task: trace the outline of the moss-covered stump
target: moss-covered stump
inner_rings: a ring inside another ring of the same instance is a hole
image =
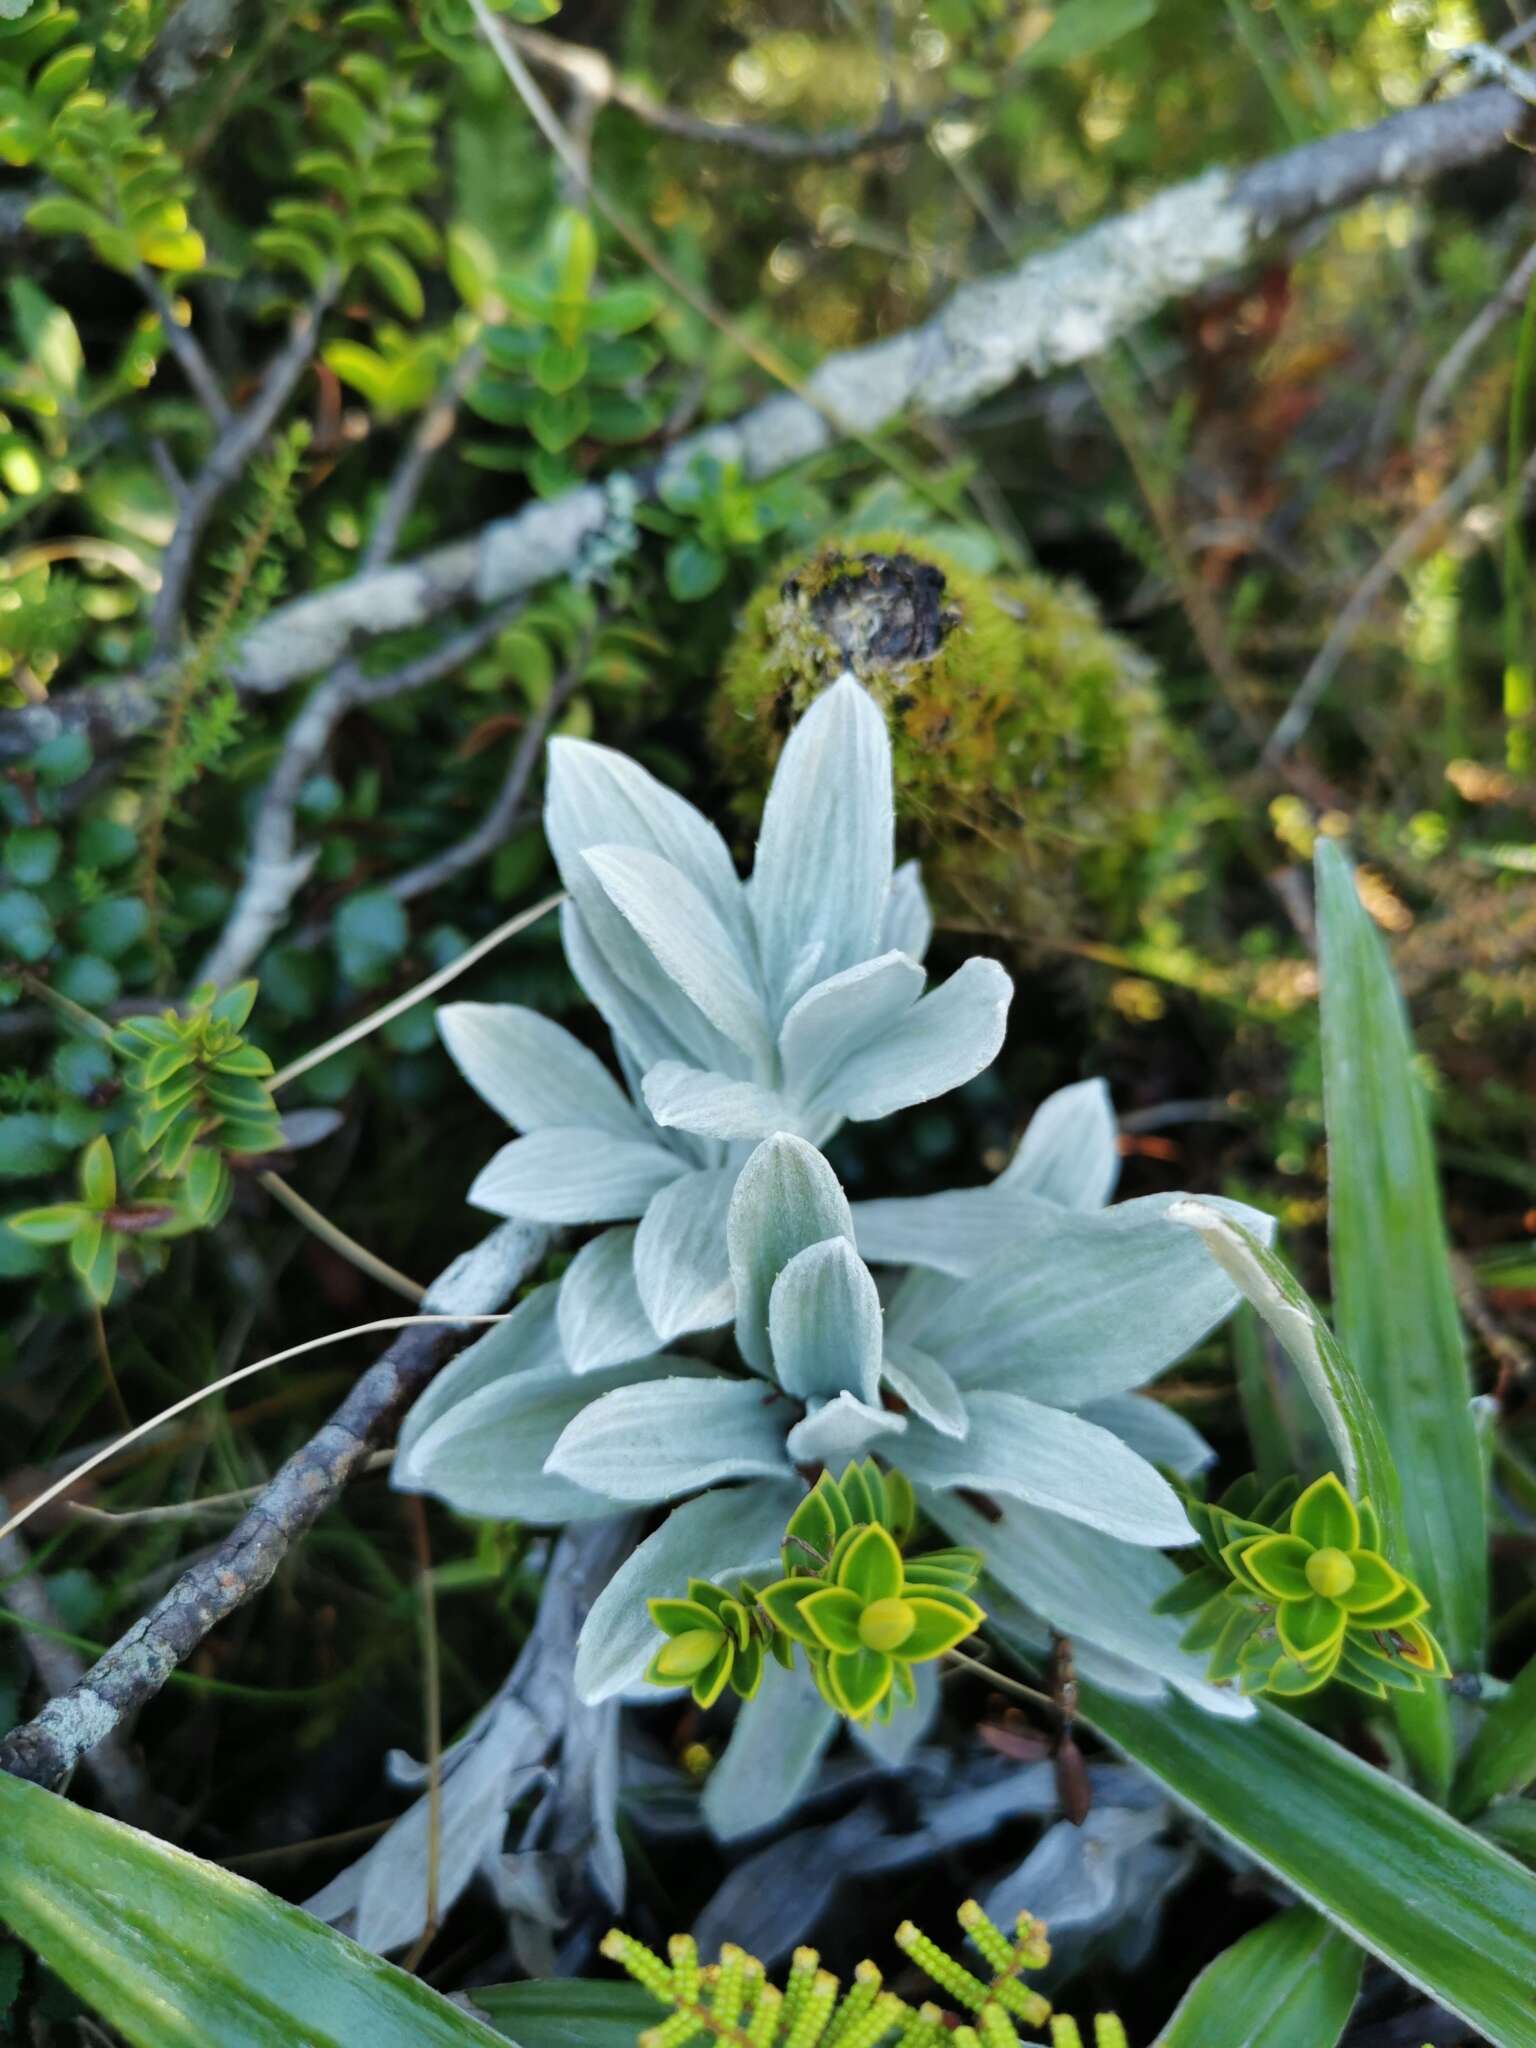
[[[1172,753],[1149,666],[1139,653],[1105,628],[1087,594],[1034,573],[980,576],[926,540],[884,532],[857,535],[785,564],[748,602],[710,713],[711,740],[744,820],[755,824],[772,769],[790,728],[820,690],[850,668],[885,708],[892,734],[899,827],[904,851],[919,855],[939,914],[1029,939],[1125,936],[1135,924],[1146,857],[1172,777]]]

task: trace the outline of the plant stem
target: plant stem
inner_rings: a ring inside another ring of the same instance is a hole
[[[424,1298],[424,1288],[348,1235],[296,1191],[277,1173],[267,1170],[257,1174],[258,1183],[320,1240],[352,1264],[407,1300],[418,1303]]]
[[[94,1340],[106,1387],[121,1424],[126,1431],[133,1428],[132,1418],[124,1401],[111,1359],[102,1309],[99,1303],[93,1301],[90,1305]]]

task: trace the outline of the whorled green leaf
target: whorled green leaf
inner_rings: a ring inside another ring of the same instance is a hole
[[[1150,1704],[1116,1697],[1085,1681],[1080,1686],[1082,1713],[1110,1743],[1157,1778],[1175,1798],[1256,1859],[1333,1924],[1403,1977],[1505,2048],[1536,2048],[1536,2008],[1531,1999],[1531,1959],[1536,1938],[1536,1875],[1402,1784],[1378,1771],[1283,1710],[1259,1701],[1256,1717],[1242,1723],[1212,1718],[1178,1697]]]
[[[14,1778],[0,1775],[0,1918],[88,2004],[137,2048],[356,2048],[486,2048],[504,2038],[421,1983],[246,1880]]]
[[[1349,2020],[1358,1991],[1363,1958],[1358,1947],[1309,1908],[1298,1907],[1282,1913],[1236,1942],[1201,1973],[1156,2041],[1153,2048],[1207,2048],[1218,2040],[1227,2048],[1334,2048]]]
[[[1481,1664],[1487,1614],[1487,1534],[1482,1461],[1470,1406],[1471,1387],[1451,1273],[1431,1132],[1404,1007],[1379,935],[1359,899],[1350,865],[1339,848],[1322,839],[1316,858],[1325,1116],[1329,1150],[1330,1240],[1338,1337],[1378,1415],[1401,1487],[1407,1555],[1396,1558],[1430,1598],[1430,1621],[1455,1670]],[[1404,1703],[1400,1721],[1423,1780],[1444,1792],[1452,1754],[1448,1709],[1442,1694],[1432,1691]]]

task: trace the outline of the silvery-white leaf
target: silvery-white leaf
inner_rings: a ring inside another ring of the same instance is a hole
[[[547,1284],[534,1290],[499,1323],[457,1355],[429,1384],[410,1409],[400,1429],[390,1482],[396,1487],[412,1491],[411,1460],[415,1444],[438,1419],[485,1387],[515,1374],[564,1368],[557,1322],[558,1287]]]
[[[929,1196],[880,1198],[854,1204],[853,1219],[860,1253],[872,1263],[921,1268],[958,1278],[971,1277],[1007,1251],[1022,1255],[1039,1212],[1046,1206],[1041,1198],[994,1183],[983,1187],[943,1191]]]
[[[834,1076],[845,1060],[897,1024],[922,994],[926,979],[924,970],[902,952],[892,951],[858,964],[812,987],[795,1003],[785,1019],[778,1039],[788,1088],[807,1102]]]
[[[288,1110],[279,1117],[283,1150],[293,1152],[307,1149],[324,1141],[336,1133],[346,1120],[345,1113],[337,1108],[316,1108]]]
[[[823,1464],[834,1468],[864,1456],[881,1438],[905,1434],[907,1419],[879,1406],[869,1405],[845,1391],[826,1401],[812,1401],[806,1415],[788,1432],[787,1449],[795,1464]]]
[[[492,1157],[472,1184],[466,1200],[493,1213],[541,1222],[574,1224],[631,1220],[640,1216],[654,1195],[689,1169],[684,1161],[656,1141],[614,1138],[601,1131],[578,1129],[543,1129],[511,1142]]]
[[[755,1697],[741,1704],[729,1741],[706,1780],[701,1807],[716,1838],[730,1842],[764,1829],[790,1813],[812,1784],[822,1757],[837,1730],[839,1717],[819,1696],[807,1673],[798,1668],[783,1676],[773,1667]]]
[[[1113,1535],[1126,1544],[1181,1545],[1196,1540],[1177,1496],[1157,1471],[1117,1437],[1071,1413],[1004,1392],[980,1391],[967,1396],[970,1432],[960,1444],[924,1428],[912,1429],[902,1449],[901,1466],[915,1482],[1013,1497]]]
[[[1012,1926],[1029,1901],[1049,1900],[1052,1930],[1087,1932],[1107,1927],[1127,1911],[1146,1910],[1149,1901],[1132,1899],[1132,1874],[1141,1864],[1137,1853],[1167,1828],[1169,1815],[1164,1809],[1131,1809],[1095,1804],[1080,1827],[1063,1819],[1045,1833],[1018,1869],[988,1893],[984,1908],[990,1917],[1002,1916],[1000,1924]]]
[[[877,1802],[869,1800],[837,1820],[780,1836],[744,1858],[728,1874],[694,1924],[693,1937],[703,1953],[713,1953],[723,1939],[736,1940],[771,1968],[825,1924],[838,1888],[885,1833],[888,1823]]]
[[[768,1327],[768,1307],[772,1286],[789,1260],[808,1246],[838,1235],[852,1241],[852,1221],[846,1197],[826,1159],[805,1140],[786,1134],[769,1138],[751,1154],[738,1178],[727,1216],[727,1248],[735,1290],[737,1342],[743,1358],[758,1372],[771,1371],[772,1355]]]
[[[643,1095],[654,1121],[663,1128],[680,1129],[706,1137],[732,1141],[757,1141],[781,1131],[799,1131],[800,1113],[775,1091],[752,1082],[702,1070],[677,1062],[663,1062],[647,1071],[643,1083]]]
[[[913,1415],[944,1435],[962,1440],[968,1433],[969,1421],[963,1398],[946,1371],[929,1353],[886,1335],[882,1374],[885,1383]]]
[[[871,1406],[878,1401],[882,1353],[882,1311],[874,1280],[847,1238],[835,1237],[805,1248],[785,1265],[770,1291],[769,1326],[774,1372],[781,1386],[798,1398],[832,1398],[845,1390]]]
[[[766,985],[781,1019],[809,983],[796,984],[795,974],[807,946],[822,946],[813,971],[823,980],[877,953],[892,873],[893,819],[890,745],[883,715],[856,681],[846,674],[814,702],[787,739],[767,798],[749,892]]]
[[[696,1066],[727,1069],[745,1058],[685,994],[642,937],[609,896],[584,855],[574,865],[567,884],[580,916],[580,928],[606,971],[607,993],[619,984],[628,994],[632,1028],[638,1033],[629,1043],[644,1053],[646,1066],[658,1059],[676,1057]],[[586,958],[582,960],[583,980],[589,979]]]
[[[941,1697],[938,1664],[930,1662],[910,1667],[917,1695],[912,1705],[900,1707],[888,1722],[849,1723],[849,1731],[858,1747],[892,1773],[903,1771],[937,1719]]]
[[[560,1343],[571,1372],[581,1374],[655,1355],[662,1345],[646,1316],[637,1291],[634,1266],[635,1228],[623,1227],[605,1231],[582,1248],[561,1281],[558,1310]]]
[[[658,1503],[727,1479],[789,1472],[784,1435],[793,1410],[776,1391],[755,1380],[679,1376],[626,1386],[589,1403],[571,1421],[545,1461],[546,1470],[614,1501]],[[672,1360],[674,1372],[684,1362]]]
[[[504,1375],[456,1404],[427,1428],[412,1446],[402,1474],[398,1457],[391,1483],[404,1490],[431,1493],[460,1513],[549,1525],[605,1516],[613,1512],[612,1498],[546,1468],[548,1457],[574,1418],[602,1398],[654,1375],[687,1372],[690,1362],[662,1356],[575,1378],[563,1364]]]
[[[880,942],[883,948],[901,951],[918,962],[924,958],[932,935],[933,919],[921,881],[919,862],[913,860],[899,865],[892,878],[881,929]]]
[[[923,1501],[929,1516],[957,1542],[981,1548],[988,1574],[1055,1629],[1095,1645],[1169,1681],[1201,1707],[1228,1718],[1249,1719],[1255,1711],[1249,1700],[1206,1682],[1202,1660],[1183,1651],[1178,1643],[1188,1624],[1185,1618],[1151,1613],[1152,1602],[1178,1578],[1177,1567],[1157,1550],[1121,1543],[1099,1531],[1016,1500],[1002,1501],[999,1521],[986,1519],[956,1494],[923,1489]]]
[[[735,1298],[723,1223],[738,1174],[734,1166],[685,1174],[654,1197],[639,1226],[635,1248],[635,1280],[645,1312],[664,1343],[686,1333],[719,1327],[732,1319]]]
[[[1093,1210],[1105,1207],[1117,1181],[1120,1164],[1116,1124],[1107,1086],[1101,1079],[1090,1079],[1061,1089],[1046,1098],[1036,1110],[1013,1157],[999,1177],[998,1186],[1014,1187],[1074,1209]]]
[[[434,1896],[439,1914],[449,1911],[479,1871],[498,1855],[510,1807],[523,1793],[549,1744],[544,1731],[515,1700],[502,1701],[462,1765],[443,1781],[435,1821],[430,1798],[420,1797],[373,1848],[364,1863],[352,1937],[363,1947],[384,1955],[418,1939],[428,1923],[428,1855],[436,1858]]]
[[[416,1940],[426,1924],[428,1837],[436,1820],[437,1900],[444,1913],[457,1901],[482,1864],[499,1851],[509,1805],[549,1744],[545,1733],[517,1701],[503,1701],[451,1771],[445,1770],[435,1817],[426,1798],[417,1801],[367,1853],[306,1902],[306,1911],[333,1925],[354,1915],[353,1936],[365,1948],[384,1954]]]
[[[1166,1695],[1165,1681],[1155,1673],[1077,1637],[1073,1645],[1073,1663],[1079,1677],[1123,1698],[1158,1700]],[[1052,1647],[1053,1631],[1041,1617],[1029,1612],[993,1580],[988,1589],[987,1606],[990,1633],[1013,1644],[1044,1666]],[[1134,1779],[1134,1767],[1124,1766],[1125,1772]],[[1149,1789],[1152,1781],[1142,1779],[1138,1781]]]
[[[737,1047],[755,1061],[771,1062],[771,1038],[753,960],[741,951],[704,898],[679,871],[655,855],[626,847],[598,846],[587,850],[584,860],[608,896],[683,995]]]
[[[962,1283],[937,1270],[919,1265],[908,1267],[885,1295],[887,1341],[913,1342],[922,1331],[930,1327]],[[855,1225],[858,1220],[858,1209],[855,1205]]]
[[[593,1604],[580,1633],[573,1680],[577,1695],[591,1705],[638,1684],[655,1651],[658,1637],[645,1605],[647,1599],[676,1593],[706,1560],[711,1577],[727,1580],[732,1574],[776,1570],[783,1528],[804,1490],[794,1477],[712,1489],[680,1505],[620,1566]]]
[[[650,1000],[637,992],[614,971],[575,902],[569,899],[561,906],[561,935],[566,961],[582,992],[598,1011],[615,1041],[616,1050],[631,1079],[632,1092],[638,1093],[639,1074],[651,1065],[666,1059],[691,1057],[691,1050]],[[673,1001],[672,985],[589,875],[585,878],[590,894],[596,898],[599,916],[618,929],[623,944],[639,954],[652,978],[655,991],[667,1005]]]
[[[914,1338],[941,1358],[963,1391],[982,1386],[1012,1388],[1039,1400],[1070,1408],[1141,1385],[1188,1352],[1231,1312],[1239,1295],[1233,1283],[1207,1256],[1196,1234],[1169,1229],[1166,1212],[1179,1196],[1158,1194],[1095,1212],[1073,1212],[1037,1200],[1026,1239],[955,1293],[933,1327]],[[1216,1203],[1268,1237],[1273,1222],[1241,1204]]]
[[[437,1013],[438,1032],[460,1071],[481,1096],[515,1128],[523,1132],[551,1126],[599,1129],[622,1139],[645,1139],[649,1134],[644,1121],[601,1062],[566,1030],[534,1011],[518,1006],[460,1002],[443,1006]]]
[[[590,742],[556,737],[549,746],[545,825],[550,844],[568,888],[578,854],[603,843],[653,852],[679,870],[710,903],[715,914],[744,952],[751,954],[751,923],[744,891],[727,848],[716,828],[694,807],[625,755]]]
[[[964,963],[945,983],[921,999],[877,1039],[845,1060],[825,1084],[823,1092],[854,1120],[871,1120],[943,1094],[969,1080],[989,1066],[1002,1045],[1013,985],[1009,977],[997,963],[978,956]]]
[[[1192,1424],[1162,1402],[1135,1394],[1110,1396],[1078,1410],[1083,1418],[1111,1431],[1150,1463],[1168,1468],[1182,1478],[1191,1478],[1215,1462],[1216,1452]]]

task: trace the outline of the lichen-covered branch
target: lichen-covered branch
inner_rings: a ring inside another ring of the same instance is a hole
[[[1373,127],[1309,143],[1240,172],[1212,171],[1020,264],[1013,271],[962,287],[931,320],[910,333],[828,357],[809,381],[813,401],[777,395],[731,422],[689,436],[671,449],[664,467],[677,468],[704,451],[736,457],[753,477],[767,477],[832,444],[837,419],[852,433],[875,433],[906,413],[959,414],[1025,372],[1037,375],[1093,358],[1165,304],[1245,262],[1268,238],[1383,190],[1418,184],[1493,157],[1530,122],[1531,109],[1503,87],[1489,87],[1388,117]],[[234,662],[234,681],[246,694],[276,692],[327,669],[376,637],[420,627],[460,605],[495,603],[573,570],[613,522],[612,484],[587,486],[525,508],[407,562],[371,570],[274,609],[245,639]],[[69,729],[120,742],[152,724],[158,704],[152,683],[127,678],[71,691],[52,703],[0,713],[0,760],[16,758]],[[654,491],[664,465],[615,480],[631,498]]]
[[[391,1434],[405,1410],[439,1370],[462,1333],[447,1323],[407,1327],[361,1378],[319,1431],[282,1466],[238,1524],[213,1552],[191,1566],[144,1616],[64,1693],[0,1742],[0,1769],[44,1786],[58,1787],[76,1764],[150,1700],[215,1627],[268,1584],[290,1547],[334,1501],[358,1467]],[[497,1312],[543,1256],[548,1235],[541,1227],[507,1223],[449,1267],[427,1292],[423,1312],[471,1316]]]
[[[675,469],[704,451],[737,459],[750,477],[771,475],[833,445],[839,424],[850,436],[874,434],[912,410],[958,415],[1024,373],[1038,375],[1095,357],[1162,306],[1249,259],[1268,237],[1386,188],[1410,186],[1490,157],[1521,127],[1531,111],[1501,86],[1393,116],[1371,128],[1308,144],[1243,172],[1211,171],[998,276],[962,286],[930,321],[908,333],[828,357],[808,381],[809,397],[773,396],[734,421],[690,436],[671,450],[663,467]],[[420,626],[456,603],[493,603],[570,570],[603,531],[610,509],[602,488],[587,486],[522,510],[409,562],[351,579],[279,608],[257,625],[236,657],[236,679],[250,691],[277,690],[333,664],[351,646],[379,634]],[[641,490],[655,488],[652,474],[634,479]]]

